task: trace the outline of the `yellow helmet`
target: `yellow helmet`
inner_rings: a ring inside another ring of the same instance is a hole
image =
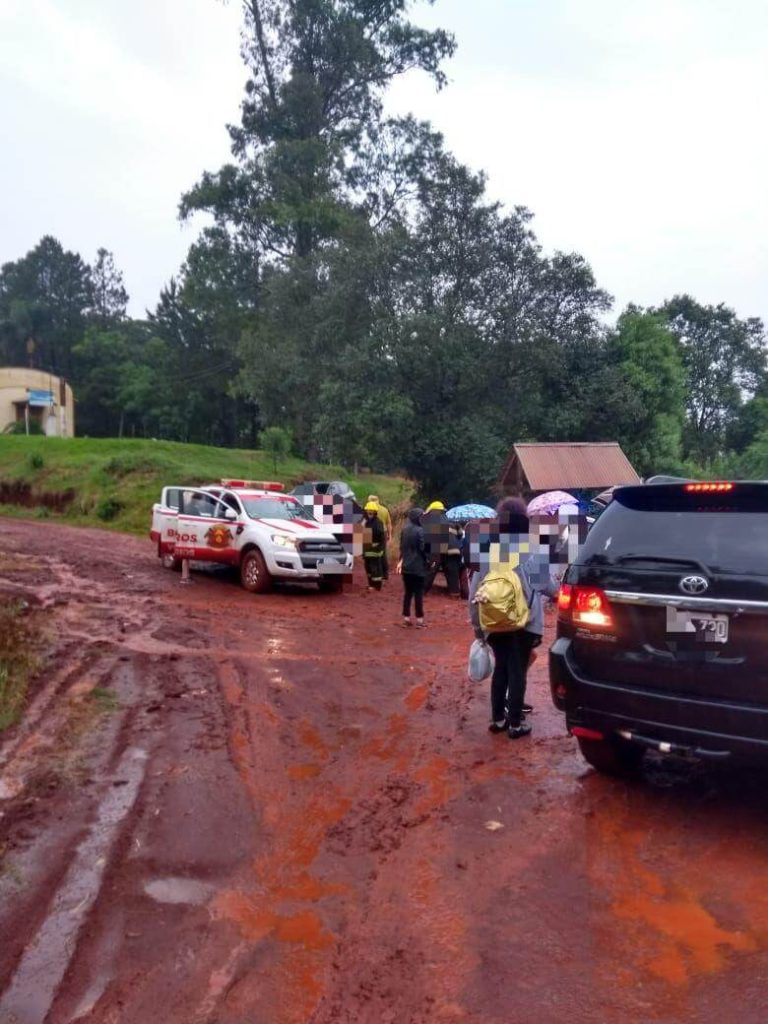
[[[445,511],[445,505],[440,501],[434,501],[427,507],[426,512],[428,513],[434,511]]]
[[[378,512],[380,506],[376,502],[372,501],[368,501],[364,507],[364,512]]]

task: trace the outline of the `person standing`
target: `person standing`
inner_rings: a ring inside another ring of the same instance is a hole
[[[415,602],[416,625],[423,628],[426,624],[424,620],[424,588],[427,572],[427,559],[424,532],[420,522],[424,511],[420,508],[414,508],[409,511],[407,521],[402,531],[400,543],[400,560],[398,564],[398,570],[402,575],[404,589],[403,608],[403,625],[409,628],[412,624],[411,613],[411,604]]]
[[[380,591],[383,583],[383,570],[382,563],[385,546],[385,531],[382,523],[378,516],[378,504],[368,501],[364,508],[363,531],[363,556],[368,583],[368,590],[375,589]]]
[[[549,565],[528,550],[529,524],[525,503],[519,498],[506,498],[498,506],[498,540],[499,562],[492,567],[485,563],[473,575],[469,598],[470,615],[476,637],[487,640],[494,653],[495,665],[491,683],[491,719],[489,730],[495,733],[507,731],[510,738],[517,739],[530,734],[532,726],[524,720],[524,712],[532,710],[524,703],[528,669],[534,648],[541,644],[543,632],[543,595],[556,596],[558,585],[551,577]],[[489,573],[511,569],[517,573],[528,608],[527,620],[521,629],[510,623],[510,629],[499,628],[487,634],[481,627],[479,607],[475,600],[483,581]]]
[[[383,580],[387,581],[389,577],[388,546],[392,541],[392,519],[389,511],[380,501],[378,495],[369,495],[367,502],[376,504],[378,508],[378,517],[384,527],[385,533],[384,551],[382,560]]]
[[[462,548],[463,532],[460,523],[450,522],[448,528],[448,538],[446,551],[442,558],[442,567],[446,580],[449,596],[455,598],[461,598]]]
[[[429,504],[422,518],[422,525],[424,529],[426,551],[428,567],[425,583],[425,594],[431,590],[438,572],[443,568],[443,559],[447,550],[449,535],[449,525],[443,501],[436,500]]]

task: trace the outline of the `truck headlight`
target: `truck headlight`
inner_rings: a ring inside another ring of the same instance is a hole
[[[275,545],[280,547],[290,549],[295,551],[297,548],[297,542],[294,538],[281,534],[276,535],[272,535],[271,540]]]

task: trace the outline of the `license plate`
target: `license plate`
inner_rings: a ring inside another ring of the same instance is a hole
[[[729,620],[727,616],[667,607],[667,633],[676,633],[694,636],[698,641],[708,643],[727,643],[729,633]]]
[[[328,560],[326,561],[318,561],[317,566],[317,571],[322,574],[340,574],[348,572],[346,565],[332,560]]]

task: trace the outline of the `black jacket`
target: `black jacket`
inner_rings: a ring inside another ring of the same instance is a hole
[[[403,528],[401,536],[401,547],[402,573],[407,574],[426,576],[427,570],[427,557],[425,547],[424,532],[423,527],[409,520]]]

